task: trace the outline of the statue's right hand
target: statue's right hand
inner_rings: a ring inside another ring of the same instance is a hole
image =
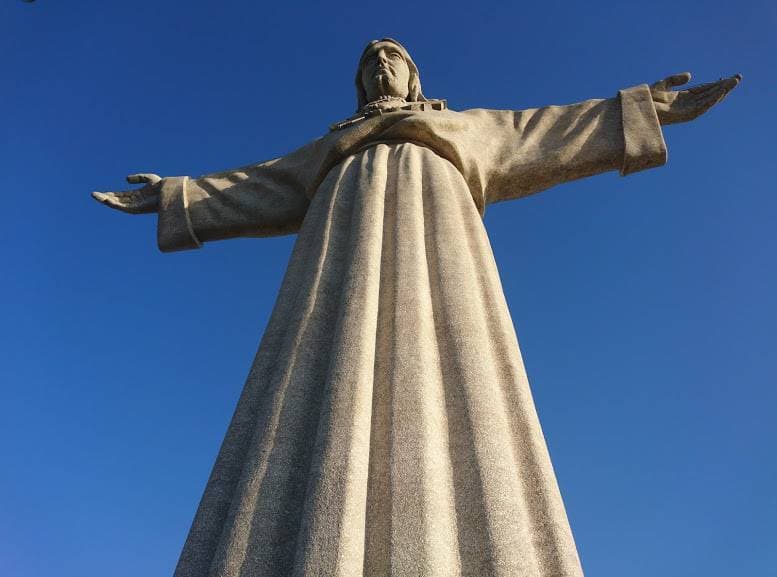
[[[127,182],[131,184],[145,184],[141,188],[127,191],[113,192],[93,192],[92,197],[103,204],[115,209],[132,214],[156,213],[158,209],[162,178],[155,174],[134,174],[127,177]]]

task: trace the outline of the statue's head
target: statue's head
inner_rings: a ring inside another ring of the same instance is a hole
[[[409,102],[426,100],[422,93],[418,69],[406,49],[396,40],[389,38],[371,41],[364,50],[359,61],[355,80],[357,95],[358,106],[357,110],[369,103],[384,98],[396,97],[403,98]]]

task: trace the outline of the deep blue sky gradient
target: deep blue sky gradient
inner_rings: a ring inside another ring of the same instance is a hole
[[[625,178],[610,173],[489,209],[486,222],[585,570],[592,577],[774,577],[777,564],[777,271],[777,188],[775,184],[777,112],[777,4],[770,0],[712,2],[512,3],[439,2],[331,3],[136,0],[129,2],[39,0],[32,4],[7,0],[0,7],[0,167],[3,207],[0,231],[0,577],[159,577],[170,576],[276,295],[294,238],[244,239],[212,244],[202,250],[162,256],[155,247],[155,219],[114,213],[90,200],[89,191],[124,188],[123,175],[146,170],[165,175],[199,174],[275,157],[300,146],[354,110],[353,71],[365,41],[388,34],[405,42],[421,69],[425,94],[448,99],[451,108],[524,108],[614,96],[619,89],[689,69],[701,83],[741,71],[745,81],[727,101],[692,124],[667,127],[668,166]]]

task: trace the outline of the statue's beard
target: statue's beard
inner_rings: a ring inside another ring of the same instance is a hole
[[[373,77],[375,82],[374,89],[374,93],[372,101],[376,101],[388,99],[403,98],[406,93],[406,88],[401,86],[397,86],[396,78],[387,72],[380,72]]]

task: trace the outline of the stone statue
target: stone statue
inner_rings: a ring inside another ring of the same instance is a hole
[[[615,98],[519,111],[479,110],[448,111],[445,101],[424,98],[416,65],[402,45],[389,38],[371,42],[360,57],[356,77],[358,111],[324,136],[281,158],[196,178],[135,174],[126,179],[141,189],[92,194],[99,202],[128,213],[158,213],[158,243],[162,252],[198,248],[205,242],[235,237],[299,234],[281,291],[177,565],[175,577],[441,576],[582,577],[581,567],[529,389],[517,341],[481,216],[487,204],[528,196],[557,184],[615,169],[623,175],[664,164],[667,155],[660,125],[690,121],[723,99],[741,80],[740,75],[685,90],[672,90],[691,79],[686,73],[620,91]]]

